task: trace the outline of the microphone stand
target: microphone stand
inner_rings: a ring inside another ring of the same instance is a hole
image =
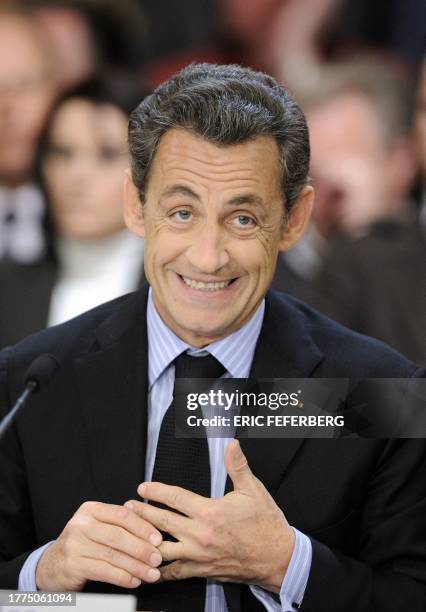
[[[15,417],[19,411],[25,404],[29,396],[36,390],[38,385],[35,380],[29,380],[26,385],[26,387],[21,395],[20,395],[12,409],[4,418],[0,423],[0,439],[2,438],[13,421]]]

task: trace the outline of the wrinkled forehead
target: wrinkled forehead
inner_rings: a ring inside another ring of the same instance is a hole
[[[181,181],[200,186],[200,188],[220,188],[228,190],[234,188],[256,188],[266,192],[280,186],[280,172],[279,151],[275,139],[269,136],[260,136],[242,143],[227,145],[218,145],[188,130],[174,128],[166,132],[161,138],[152,163],[149,182],[153,182],[156,189],[167,189],[169,185]]]

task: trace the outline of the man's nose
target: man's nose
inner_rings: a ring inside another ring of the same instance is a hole
[[[187,250],[187,258],[192,267],[202,273],[207,274],[214,274],[229,263],[230,257],[227,248],[228,244],[225,230],[216,223],[207,223],[197,229],[191,240],[191,244]]]

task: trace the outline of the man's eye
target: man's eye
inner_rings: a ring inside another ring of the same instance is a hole
[[[245,215],[239,215],[235,217],[233,221],[236,226],[242,228],[240,227],[244,227],[251,228],[255,226],[255,221],[252,217]]]
[[[173,213],[172,218],[178,221],[187,221],[191,219],[192,215],[191,211],[185,210],[180,210]]]

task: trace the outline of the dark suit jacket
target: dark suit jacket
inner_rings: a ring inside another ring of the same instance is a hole
[[[147,371],[146,290],[107,303],[63,325],[46,330],[0,353],[0,412],[4,414],[19,393],[24,370],[36,356],[47,351],[56,354],[62,363],[61,371],[48,388],[25,409],[0,446],[0,588],[16,588],[19,572],[30,551],[59,535],[68,520],[86,499],[120,504],[135,496],[137,485],[143,480],[147,429]],[[426,457],[425,440],[319,439],[240,440],[253,472],[260,478],[293,525],[311,537],[313,546],[312,567],[301,611],[305,612],[403,612],[424,612],[426,605]],[[381,344],[344,329],[304,305],[281,294],[268,293],[266,312],[252,367],[252,377],[398,377],[425,376],[412,363]],[[224,584],[230,612],[263,610],[245,585]],[[111,586],[92,583],[89,588],[113,591]],[[143,609],[143,584],[138,605]],[[177,601],[176,610],[186,609]]]
[[[274,277],[272,283],[272,288],[280,292],[284,292],[298,299],[306,302],[309,297],[310,282],[305,278],[296,272],[293,268],[288,265],[285,252],[280,252],[278,256]]]
[[[9,262],[0,263],[0,349],[6,346],[14,344],[27,336],[45,328],[47,324],[49,310],[52,293],[58,277],[58,267],[53,257],[47,257],[42,260],[28,265]],[[142,269],[138,288],[146,281]]]
[[[309,283],[310,295],[305,295],[303,299],[337,321],[357,331],[380,339],[421,365],[426,366],[426,230],[417,223],[398,223],[391,221],[375,224],[364,238],[339,240],[330,250],[317,277]]]

